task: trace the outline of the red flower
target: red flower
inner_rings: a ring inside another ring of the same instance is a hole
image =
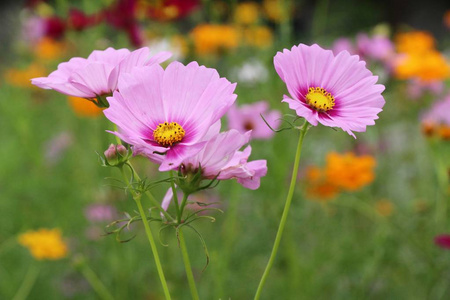
[[[62,38],[65,32],[66,28],[66,26],[64,20],[56,16],[52,16],[54,17],[50,17],[45,20],[45,35],[49,37],[54,39],[58,39]]]
[[[102,20],[103,16],[102,14],[86,15],[83,11],[73,8],[71,8],[69,12],[68,21],[68,26],[73,29],[77,31],[81,31],[89,27],[97,24]]]
[[[128,35],[129,39],[133,46],[138,47],[142,45],[143,41],[141,37],[139,26],[136,17],[136,0],[119,0],[113,5],[104,11],[104,14],[106,18],[106,22],[117,28],[125,31]]]
[[[444,249],[450,249],[450,234],[443,234],[436,236],[434,239],[435,244],[440,247]]]
[[[160,5],[154,6],[149,6],[147,13],[150,18],[162,21],[167,21],[171,20],[180,19],[188,15],[199,6],[200,0],[164,0]]]

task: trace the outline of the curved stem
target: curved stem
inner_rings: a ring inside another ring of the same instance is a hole
[[[267,279],[275,259],[277,253],[284,229],[289,211],[290,206],[293,196],[297,179],[299,163],[300,159],[302,146],[304,137],[307,131],[309,124],[306,120],[300,130],[300,134],[296,152],[293,170],[290,185],[283,212],[280,222],[271,254],[262,277],[255,295],[255,300],[259,299],[261,295],[263,287]]]
[[[33,263],[29,268],[21,285],[19,289],[13,298],[13,300],[25,300],[28,296],[38,276],[40,270],[37,264]]]
[[[166,300],[171,298],[167,284],[162,267],[159,257],[155,241],[153,236],[148,222],[147,217],[141,203],[140,195],[133,193],[133,197],[136,203],[144,225],[147,237],[149,241],[152,251],[157,269],[160,280],[163,288]]]
[[[113,300],[114,298],[95,273],[86,263],[83,258],[79,267],[80,271],[91,286],[101,299],[106,300]]]
[[[183,233],[181,227],[179,227],[178,232],[180,248],[181,248],[182,255],[188,281],[192,297],[194,300],[198,300],[199,298],[194,278],[192,271],[188,253]]]

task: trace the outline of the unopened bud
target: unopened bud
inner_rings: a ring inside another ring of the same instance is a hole
[[[111,144],[108,148],[104,153],[104,158],[105,156],[104,163],[106,165],[113,166],[117,166],[121,165],[126,162],[129,158],[131,154],[127,148],[122,145],[117,145]]]
[[[127,156],[128,152],[128,151],[125,146],[124,146],[120,144],[119,146],[118,144],[116,148],[117,152],[118,153],[123,157]]]

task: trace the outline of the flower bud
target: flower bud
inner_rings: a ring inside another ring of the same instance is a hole
[[[122,145],[117,145],[111,144],[108,148],[104,153],[103,165],[108,166],[120,166],[128,160],[131,155],[131,151],[130,151],[125,147]]]

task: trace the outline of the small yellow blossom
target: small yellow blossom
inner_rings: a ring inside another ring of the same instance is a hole
[[[384,217],[388,217],[392,214],[394,210],[394,206],[393,203],[388,200],[382,199],[384,200],[380,200],[375,203],[375,209],[379,215]]]
[[[253,46],[259,48],[263,48],[271,46],[273,43],[273,35],[272,31],[269,27],[265,26],[257,26],[255,27],[251,27],[244,30],[243,39],[244,37],[244,42],[248,45]]]
[[[237,24],[248,25],[255,24],[257,21],[259,17],[260,8],[258,4],[255,2],[242,2],[244,3],[239,3],[236,8],[234,14],[234,18]]]
[[[279,23],[282,20],[283,16],[282,8],[280,0],[264,0],[263,2],[263,6],[264,12],[269,20]]]
[[[90,101],[86,100],[87,99],[77,97],[69,96],[68,99],[69,99],[69,103],[72,108],[77,115],[83,117],[96,117],[100,115],[101,115],[103,109],[100,108]]]
[[[201,24],[196,26],[191,33],[196,53],[200,55],[206,55],[217,54],[225,50],[231,50],[237,48],[239,43],[239,32],[233,27],[228,25],[206,24]]]
[[[29,249],[30,252],[33,257],[38,260],[56,260],[61,259],[67,256],[68,250],[66,243],[62,240],[61,231],[58,229],[38,229],[40,230],[26,232],[20,235],[18,239],[20,244]]]
[[[45,68],[38,64],[34,63],[30,65],[25,69],[21,70],[22,69],[10,69],[5,72],[4,77],[6,82],[13,86],[24,88],[37,88],[31,84],[31,78],[42,77],[47,75]]]
[[[339,153],[332,152],[327,155],[327,163],[325,171],[328,181],[333,182],[338,188],[349,191],[355,191],[371,183],[375,177],[374,169],[376,164],[374,157],[369,155],[357,156],[353,153],[337,154]]]

